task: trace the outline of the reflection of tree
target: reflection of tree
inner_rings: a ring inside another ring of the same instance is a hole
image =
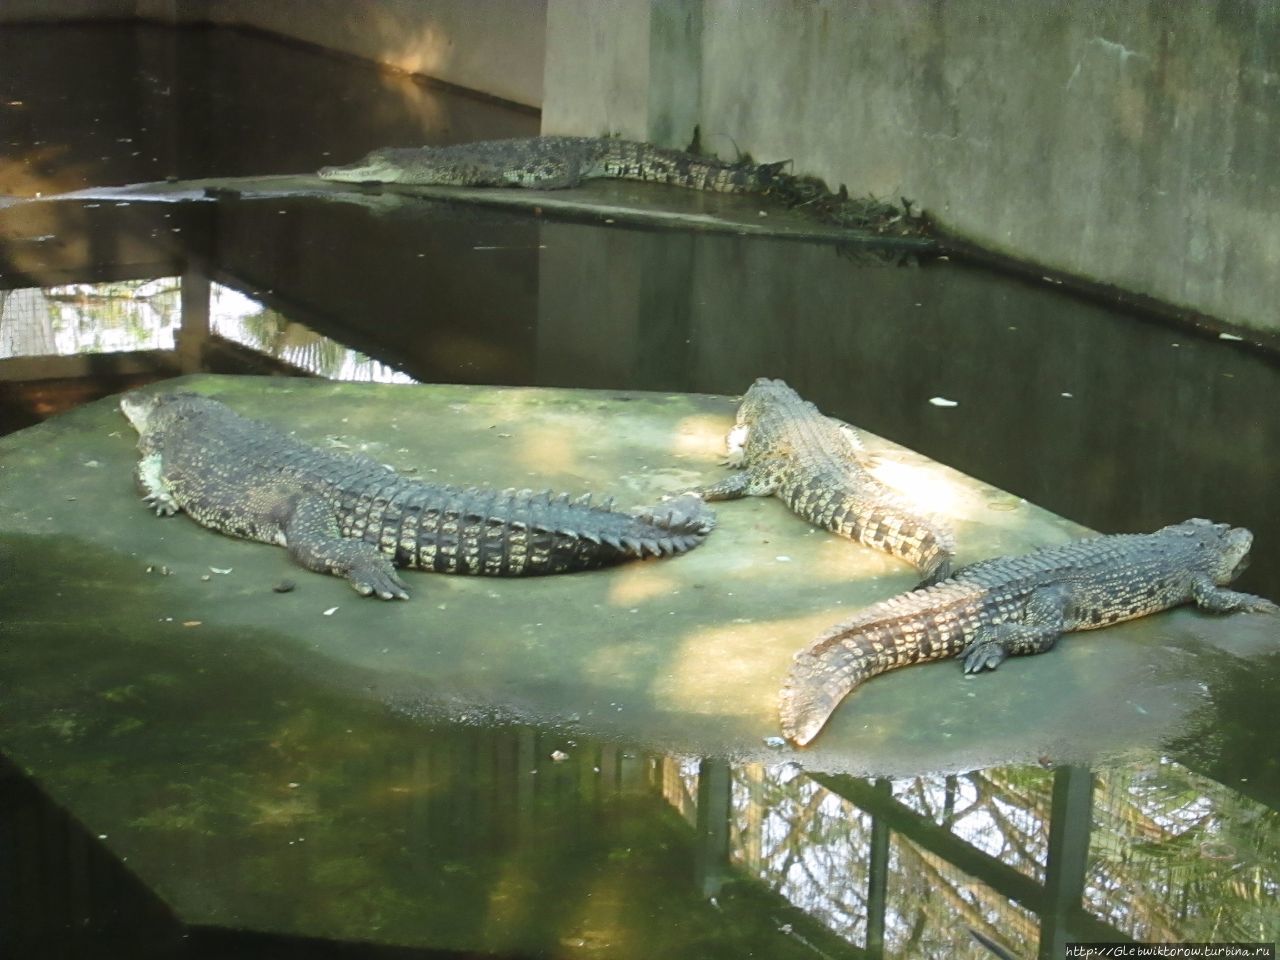
[[[1280,933],[1280,815],[1173,762],[1163,761],[1139,770],[1103,775],[1096,814],[1100,824],[1093,837],[1092,864],[1086,898],[1090,908],[1141,940],[1275,940]]]
[[[214,284],[215,309],[212,318],[212,328],[218,335],[242,344],[294,367],[331,380],[366,382],[413,382],[389,367],[316,332],[304,325],[291,321],[282,312],[259,304],[254,312],[239,314],[228,313],[217,309],[217,301],[227,289]]]
[[[344,364],[353,352],[338,343],[319,334],[300,324],[292,323],[277,311],[264,307],[259,312],[242,318],[243,331],[253,340],[252,345],[269,356],[329,379],[342,379],[341,374]]]

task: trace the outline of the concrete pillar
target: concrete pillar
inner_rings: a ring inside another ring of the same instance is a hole
[[[549,0],[547,11],[547,40],[542,129],[543,134],[614,135],[676,147],[688,146],[698,119],[702,65],[702,0]]]

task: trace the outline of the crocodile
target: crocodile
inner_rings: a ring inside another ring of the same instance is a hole
[[[286,547],[292,559],[305,568],[345,577],[359,593],[389,600],[409,597],[396,567],[449,573],[509,576],[550,574],[597,568],[633,558],[678,554],[699,545],[714,526],[714,518],[695,497],[678,497],[652,508],[626,513],[614,511],[609,500],[592,506],[589,494],[570,500],[569,495],[435,485],[403,476],[367,457],[311,447],[264,423],[241,416],[216,399],[190,392],[132,392],[123,396],[119,406],[140,435],[136,479],[144,501],[161,516],[183,511],[201,525],[228,535]]]
[[[630,140],[568,136],[545,136],[474,142],[438,147],[380,148],[351,165],[322,167],[317,175],[331,181],[456,186],[512,186],[539,189],[573,188],[590,177],[649,181],[715,192],[747,193],[764,191],[789,161],[768,164],[732,163]]]
[[[1101,628],[1192,602],[1202,610],[1214,613],[1280,611],[1276,604],[1264,598],[1223,588],[1245,568],[1253,538],[1249,530],[1198,518],[1165,527],[1153,533],[1097,536],[1018,555],[999,557],[969,565],[945,582],[878,602],[828,630],[797,654],[781,694],[780,715],[784,736],[803,747],[815,737],[844,698],[863,681],[885,671],[925,661],[961,656],[966,676],[994,669],[1008,656],[1046,653],[1064,633]]]
[[[926,585],[947,578],[955,548],[952,535],[941,522],[920,512],[868,471],[856,432],[846,423],[826,416],[781,380],[760,378],[748,389],[737,411],[736,423],[727,438],[729,466],[741,470],[716,483],[690,491],[709,501],[733,499],[749,495],[779,497],[797,514],[819,527],[905,560],[917,567]]]

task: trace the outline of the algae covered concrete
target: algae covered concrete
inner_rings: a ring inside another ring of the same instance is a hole
[[[809,528],[773,499],[720,504],[720,527],[703,546],[683,556],[556,578],[508,580],[407,573],[413,599],[394,604],[358,597],[344,581],[296,569],[281,549],[220,537],[182,517],[154,518],[133,491],[134,435],[110,400],[0,439],[0,748],[112,850],[188,922],[499,953],[551,951],[607,937],[614,955],[670,955],[643,918],[664,915],[678,940],[692,928],[722,944],[771,942],[770,955],[788,956],[794,946],[758,908],[723,894],[715,908],[662,879],[689,870],[689,833],[653,790],[670,763],[758,760],[817,771],[894,774],[967,769],[1003,761],[1090,762],[1155,742],[1198,703],[1225,655],[1275,648],[1275,621],[1260,617],[1211,618],[1186,610],[1067,639],[1050,655],[1012,660],[993,675],[965,681],[954,662],[917,667],[875,679],[851,696],[812,750],[773,750],[775,694],[793,651],[848,611],[912,585],[914,572],[890,558]],[[429,480],[608,492],[631,506],[723,474],[718,461],[735,402],[723,396],[452,386],[395,387],[200,375],[160,387],[204,391],[320,446],[359,451]],[[866,439],[882,474],[956,519],[963,561],[1063,540],[1082,531],[1071,523],[871,436]]]
[[[43,571],[36,580],[7,576],[0,593],[7,610],[8,657],[29,647],[48,651],[52,634],[119,638],[112,657],[150,637],[189,656],[191,668],[230,655],[225,637],[261,636],[258,653],[317,687],[390,705],[413,716],[486,720],[513,716],[682,754],[780,757],[764,740],[776,734],[775,697],[792,655],[823,628],[863,605],[910,587],[914,572],[893,559],[808,527],[772,498],[719,504],[719,527],[705,545],[684,556],[563,577],[507,580],[409,573],[410,602],[381,603],[359,597],[343,581],[294,568],[283,550],[218,536],[181,517],[159,520],[143,509],[132,489],[134,437],[112,402],[102,402],[0,441],[0,529],[11,570]],[[627,506],[645,504],[723,474],[717,462],[734,407],[726,397],[455,386],[393,387],[199,376],[178,385],[205,391],[321,445],[356,450],[431,481],[608,493]],[[875,679],[851,696],[814,748],[794,755],[813,768],[884,773],[966,768],[1032,757],[1088,758],[1150,740],[1195,702],[1198,678],[1219,648],[1246,650],[1271,640],[1272,624],[1250,617],[1216,619],[1183,610],[1102,632],[1072,636],[1049,656],[1013,660],[994,675],[965,681],[954,664],[929,665]],[[1016,498],[870,437],[883,476],[955,520],[962,562],[1061,541],[1084,531]],[[64,561],[68,554],[93,557],[94,609],[77,607],[88,586]],[[30,664],[12,681],[37,690],[48,679]],[[289,594],[270,589],[285,578],[298,584]],[[136,648],[140,671],[150,656]]]

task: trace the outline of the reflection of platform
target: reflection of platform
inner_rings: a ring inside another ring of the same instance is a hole
[[[792,652],[848,610],[911,585],[914,572],[889,558],[808,528],[774,499],[720,504],[720,527],[705,545],[683,557],[558,578],[506,580],[408,574],[413,600],[385,604],[359,597],[342,581],[294,569],[282,550],[217,536],[186,520],[150,517],[132,491],[133,434],[108,400],[0,440],[0,673],[5,685],[0,746],[190,921],[454,947],[525,948],[523,940],[476,940],[521,899],[576,841],[537,827],[540,805],[584,789],[592,809],[645,796],[652,775],[629,770],[628,752],[588,745],[587,737],[624,741],[648,751],[798,760],[811,770],[895,772],[970,768],[1002,760],[1083,760],[1157,738],[1193,704],[1216,647],[1243,651],[1272,641],[1273,624],[1260,618],[1213,619],[1185,611],[1068,639],[1050,655],[1011,661],[991,676],[965,682],[954,663],[917,667],[876,679],[851,697],[812,751],[770,751],[776,690]],[[603,491],[636,505],[721,473],[716,461],[734,404],[719,397],[532,389],[372,386],[199,376],[175,385],[207,391],[319,444],[343,444],[432,480]],[[886,473],[956,517],[963,561],[1064,539],[1079,530],[1035,507],[869,437]],[[420,834],[418,821],[471,822],[456,809],[460,776],[472,781],[481,806],[541,781],[552,793],[514,800],[509,817],[522,850],[545,844],[546,858],[504,879],[489,870],[516,869],[489,834],[430,851],[410,851],[398,837]],[[505,714],[565,729],[537,739],[488,727]],[[415,905],[426,882],[455,892],[431,912]],[[435,723],[441,716],[474,725],[475,742]],[[287,576],[299,588],[279,595],[270,587]],[[556,748],[571,754],[562,767],[547,758]],[[486,895],[488,918],[468,915]],[[298,884],[298,896],[266,895]]]

